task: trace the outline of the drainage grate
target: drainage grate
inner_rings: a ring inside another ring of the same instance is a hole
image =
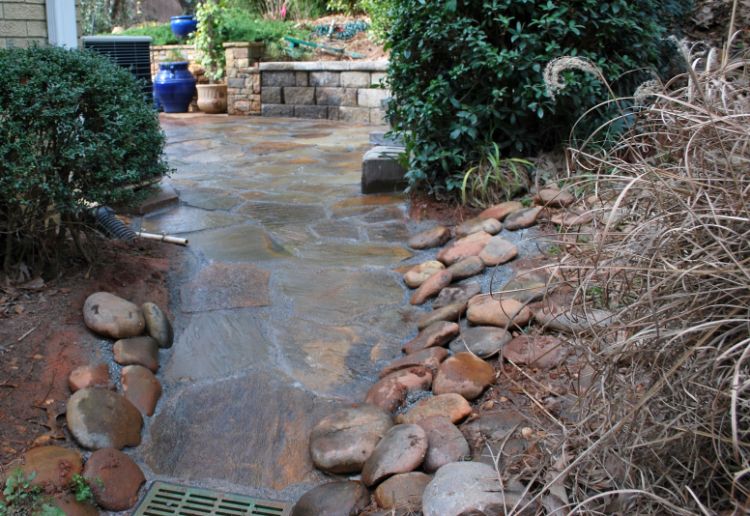
[[[134,512],[132,516],[203,516],[208,515],[231,516],[289,516],[291,507],[286,503],[256,499],[241,495],[224,493],[217,491],[188,487],[156,481],[149,490],[145,498]]]

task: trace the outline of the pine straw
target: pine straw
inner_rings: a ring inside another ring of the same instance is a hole
[[[637,122],[613,150],[600,151],[587,143],[569,153],[575,174],[592,177],[590,184],[611,211],[590,234],[590,242],[570,246],[559,267],[565,282],[575,287],[575,310],[593,310],[590,293],[595,287],[619,323],[593,329],[579,341],[590,343],[590,349],[582,349],[594,380],[581,396],[577,424],[556,422],[557,428],[543,443],[548,467],[544,474],[536,470],[527,510],[542,501],[547,513],[564,514],[746,514],[750,509],[750,210],[750,59],[733,59],[716,52],[692,62],[691,73],[673,80],[636,113]]]

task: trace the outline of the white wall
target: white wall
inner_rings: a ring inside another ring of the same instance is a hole
[[[76,23],[76,9],[75,0],[46,0],[48,33],[49,43],[55,46],[63,46],[69,48],[78,48],[78,33]]]

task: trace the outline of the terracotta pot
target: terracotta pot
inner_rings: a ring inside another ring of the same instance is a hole
[[[197,103],[198,107],[202,112],[211,114],[222,113],[226,112],[227,108],[227,84],[200,84],[196,86],[198,94]]]

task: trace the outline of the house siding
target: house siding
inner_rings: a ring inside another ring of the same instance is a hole
[[[0,0],[0,48],[24,48],[36,45],[44,46],[49,45],[46,12],[46,0]],[[78,33],[80,41],[81,31],[81,24],[79,4],[79,0],[76,0]]]

